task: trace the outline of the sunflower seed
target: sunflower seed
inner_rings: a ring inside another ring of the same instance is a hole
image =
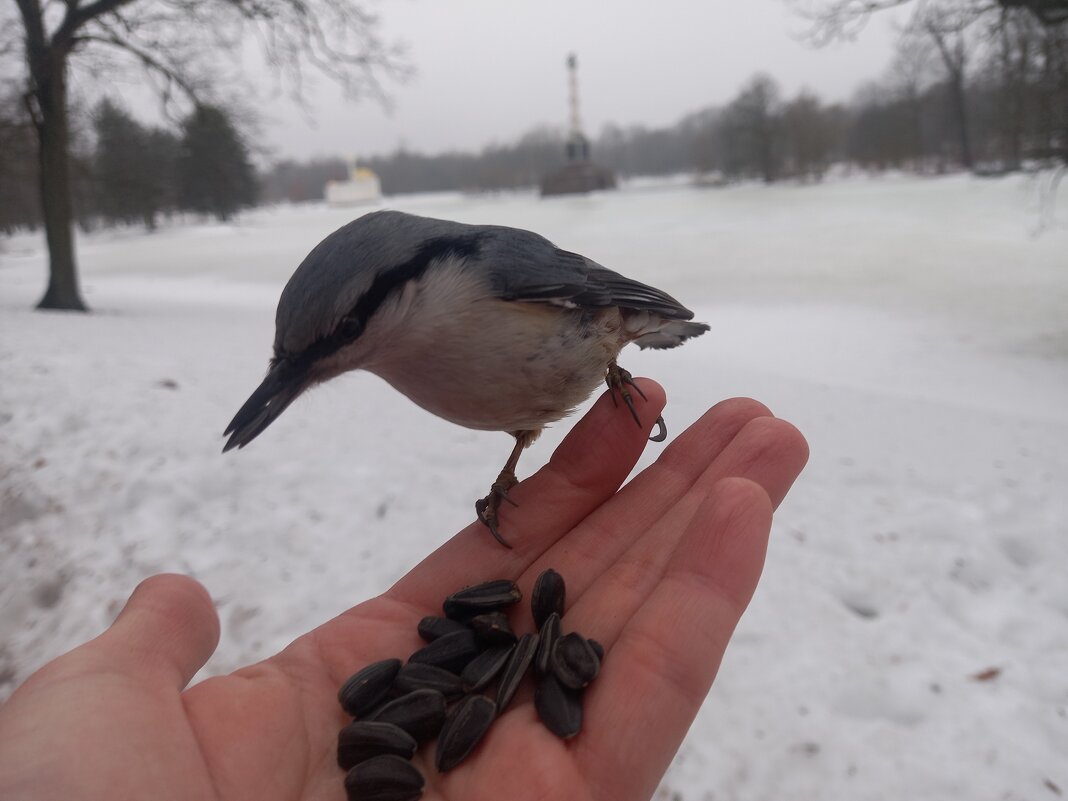
[[[443,635],[457,631],[461,631],[467,628],[463,623],[443,617],[435,616],[428,616],[421,619],[417,628],[419,634],[421,638],[428,642],[432,641]]]
[[[367,666],[352,676],[343,684],[338,693],[338,699],[343,709],[354,717],[359,717],[369,711],[385,696],[401,667],[401,661],[397,659],[386,659]]]
[[[409,662],[429,664],[457,673],[461,672],[468,662],[481,652],[482,648],[473,630],[465,629],[440,636],[410,656]]]
[[[564,581],[560,574],[552,569],[547,569],[537,577],[531,593],[531,608],[535,623],[539,630],[550,614],[555,613],[562,616],[564,612],[565,598],[566,593]]]
[[[442,728],[437,742],[436,765],[439,771],[445,772],[455,767],[467,757],[484,735],[496,717],[497,707],[496,703],[487,697],[479,694],[469,696],[455,708]]]
[[[445,669],[429,664],[417,662],[411,662],[402,666],[393,683],[392,691],[400,696],[419,689],[433,689],[442,693],[447,700],[455,700],[461,697],[464,693],[462,682],[459,676]]]
[[[507,615],[499,611],[473,616],[469,622],[470,627],[483,642],[490,644],[513,644],[518,640],[511,628]]]
[[[473,616],[500,609],[517,603],[523,596],[513,581],[501,579],[487,582],[465,588],[447,597],[444,602],[443,609],[447,618],[464,621]]]
[[[355,766],[349,770],[344,782],[347,796],[350,801],[414,801],[420,797],[425,783],[422,775],[410,762],[397,755],[385,755],[374,757]]]
[[[594,650],[586,639],[579,634],[573,632],[558,638],[549,658],[550,669],[562,685],[571,689],[581,689],[590,683],[596,676],[599,670],[600,662]]]
[[[492,681],[508,661],[515,646],[511,645],[492,646],[470,662],[465,668],[461,677],[464,691],[471,692],[481,689]]]
[[[498,710],[503,712],[510,702],[532,662],[538,647],[539,638],[537,634],[527,633],[522,636],[515,647],[509,660],[504,669],[499,683],[496,697]]]
[[[593,639],[588,639],[587,641],[600,661],[603,663],[605,651],[604,646],[599,642]]]
[[[546,673],[550,670],[549,663],[553,649],[559,637],[560,625],[560,615],[554,611],[545,620],[541,627],[539,634],[539,643],[535,660],[536,669],[541,675]]]
[[[435,736],[440,729],[445,717],[445,698],[441,692],[431,689],[419,689],[398,698],[377,709],[366,719],[395,724],[419,741]]]
[[[390,723],[370,721],[354,721],[339,731],[337,757],[338,765],[346,770],[373,757],[391,753],[409,760],[417,749],[417,743],[409,734],[399,727]]]
[[[540,718],[549,730],[565,740],[575,735],[580,731],[582,723],[582,715],[581,692],[565,688],[553,675],[549,674],[542,678],[535,691],[535,707]]]

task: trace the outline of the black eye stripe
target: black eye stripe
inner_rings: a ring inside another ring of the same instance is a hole
[[[436,238],[427,241],[410,260],[376,276],[371,285],[329,335],[318,340],[300,353],[292,354],[276,353],[271,365],[285,361],[302,372],[315,362],[336,352],[359,337],[370,319],[390,294],[423,275],[431,264],[438,260],[446,258],[465,258],[479,255],[481,235],[473,234],[466,236]]]

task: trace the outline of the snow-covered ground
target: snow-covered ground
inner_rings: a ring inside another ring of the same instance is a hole
[[[520,225],[675,294],[712,325],[713,333],[670,353],[625,353],[628,369],[658,379],[669,392],[668,424],[676,433],[723,396],[753,395],[799,426],[811,442],[812,461],[777,516],[765,576],[708,701],[659,791],[663,800],[782,799],[1051,799],[1068,790],[1068,227],[1031,236],[1040,215],[1027,179],[845,180],[814,187],[745,187],[723,190],[646,186],[591,197],[542,201],[530,195],[397,198],[394,207],[462,220]],[[0,241],[0,699],[41,663],[101,630],[140,579],[165,569],[190,573],[205,583],[218,601],[224,637],[208,671],[225,671],[272,653],[301,632],[385,588],[424,554],[464,524],[510,447],[504,435],[463,430],[426,415],[370,374],[346,376],[305,397],[241,455],[220,456],[221,430],[261,377],[269,354],[275,300],[285,280],[312,245],[351,216],[345,211],[308,207],[256,211],[230,226],[210,224],[82,237],[79,253],[91,316],[31,312],[43,286],[44,256],[37,238]],[[545,435],[519,465],[524,476],[544,461],[567,427]]]

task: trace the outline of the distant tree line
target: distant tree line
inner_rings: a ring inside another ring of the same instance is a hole
[[[79,123],[72,130],[71,166],[72,196],[75,220],[86,231],[102,225],[142,225],[152,231],[161,219],[180,212],[207,215],[224,221],[258,201],[259,184],[246,141],[223,109],[199,104],[178,125],[176,131],[143,125],[116,103],[105,99],[89,115],[75,115]],[[29,119],[22,116],[16,103],[1,103],[0,112],[0,230],[10,232],[19,228],[36,228],[41,225],[35,136]]]
[[[1014,171],[1030,164],[1068,164],[1068,18],[1042,16],[1027,4],[1002,3],[993,13],[970,2],[922,3],[902,34],[894,61],[882,79],[861,88],[848,103],[828,103],[807,90],[786,99],[773,77],[753,76],[728,103],[687,115],[676,124],[659,128],[607,125],[593,142],[593,158],[624,177],[698,172],[710,182],[820,180],[833,164],[873,171],[891,169],[930,173],[961,169],[988,172]],[[248,145],[222,110],[200,105],[173,130],[144,126],[115,104],[107,101],[88,114],[73,114],[71,177],[76,218],[85,229],[102,224],[142,224],[152,229],[161,217],[180,212],[207,214],[223,219],[256,202],[300,202],[323,199],[326,181],[345,179],[350,168],[340,157],[280,162],[256,176],[250,162]],[[510,144],[492,144],[478,152],[418,153],[404,148],[360,161],[377,173],[387,194],[448,190],[491,191],[532,186],[564,160],[564,131],[540,127]],[[0,230],[39,226],[34,132],[16,96],[0,99]],[[833,9],[871,9],[872,3],[845,0]]]
[[[593,158],[624,177],[692,172],[705,173],[712,181],[762,180],[820,180],[834,163],[873,171],[893,169],[932,174],[960,169],[987,173],[1017,170],[1027,164],[1068,164],[1068,17],[1043,17],[1026,4],[1005,3],[995,14],[974,18],[959,12],[962,4],[927,5],[902,34],[894,61],[883,80],[862,87],[849,102],[828,104],[808,90],[786,100],[774,78],[763,74],[752,77],[728,104],[687,115],[675,125],[662,128],[606,126],[593,143]],[[564,132],[540,128],[511,145],[493,145],[477,153],[418,154],[405,149],[362,162],[378,174],[386,194],[444,190],[482,191],[533,186],[564,159]],[[347,173],[343,161],[326,159],[303,163],[286,161],[266,173],[263,197],[269,201],[296,201],[322,198],[321,174],[340,179]]]

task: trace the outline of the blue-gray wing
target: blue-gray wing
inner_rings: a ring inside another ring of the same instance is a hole
[[[477,258],[487,271],[494,290],[502,299],[518,301],[551,302],[593,309],[615,306],[655,313],[667,319],[690,320],[694,314],[668,294],[656,288],[628,278],[578,254],[560,249],[539,235],[517,229],[491,227],[492,233],[481,241]]]

